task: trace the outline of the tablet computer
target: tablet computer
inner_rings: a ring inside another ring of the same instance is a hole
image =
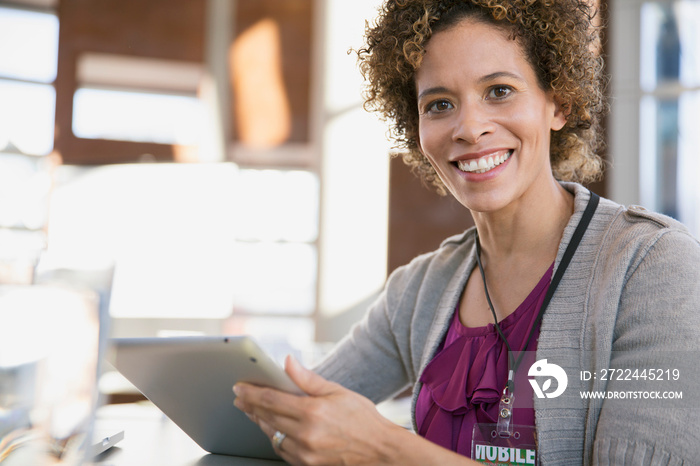
[[[244,413],[233,406],[234,395],[232,388],[235,383],[244,382],[273,387],[292,393],[302,394],[280,366],[261,349],[250,336],[188,336],[184,337],[118,338],[112,340],[114,352],[110,362],[147,398],[152,402],[202,448],[211,453],[255,458],[278,459],[266,435]]]

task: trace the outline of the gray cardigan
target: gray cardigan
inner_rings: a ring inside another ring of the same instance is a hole
[[[541,465],[586,464],[626,464],[635,465],[698,464],[700,460],[700,351],[700,245],[679,222],[636,206],[626,208],[603,198],[543,318],[536,357],[555,361],[569,373],[567,390],[558,400],[534,398],[538,447]],[[446,240],[438,250],[418,257],[389,276],[385,289],[366,315],[316,369],[322,375],[379,402],[413,385],[414,403],[421,386],[418,379],[444,337],[456,305],[475,264],[474,233],[470,230]],[[580,370],[599,371],[612,367],[681,370],[681,381],[650,383],[625,381],[581,380]],[[641,387],[645,390],[683,390],[683,401],[584,399],[579,392],[587,390],[636,390]],[[555,270],[589,199],[589,191],[576,183],[561,183],[575,195],[575,210],[564,232],[555,264]]]

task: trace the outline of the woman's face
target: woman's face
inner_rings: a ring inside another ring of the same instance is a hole
[[[494,212],[509,206],[517,207],[520,201],[534,203],[541,198],[542,189],[554,181],[549,160],[550,130],[560,130],[565,123],[565,118],[550,92],[545,92],[540,86],[536,75],[518,42],[510,38],[508,32],[495,26],[471,19],[466,19],[445,30],[434,34],[427,44],[424,59],[416,73],[419,119],[419,146],[451,193],[466,207],[475,212]]]

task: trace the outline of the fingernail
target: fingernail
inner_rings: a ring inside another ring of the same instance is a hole
[[[239,385],[237,384],[233,386],[233,392],[237,395],[239,395],[240,389]]]
[[[294,366],[299,366],[300,364],[298,360],[292,354],[288,354],[287,357],[287,364],[296,365]]]

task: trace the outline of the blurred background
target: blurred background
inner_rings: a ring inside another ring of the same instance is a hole
[[[110,309],[112,336],[243,333],[284,339],[296,347],[337,340],[375,297],[390,271],[472,224],[468,211],[422,187],[398,159],[389,160],[392,150],[385,124],[362,109],[362,83],[352,48],[360,48],[366,22],[375,16],[379,0],[0,0],[0,254],[6,263],[25,264],[26,277],[9,276],[0,265],[0,281],[30,279],[39,258],[47,258],[63,267],[113,271]],[[601,51],[607,56],[612,112],[607,122],[607,168],[604,180],[591,188],[623,204],[639,204],[678,218],[700,235],[700,123],[700,1],[609,0],[599,18],[606,22]]]

